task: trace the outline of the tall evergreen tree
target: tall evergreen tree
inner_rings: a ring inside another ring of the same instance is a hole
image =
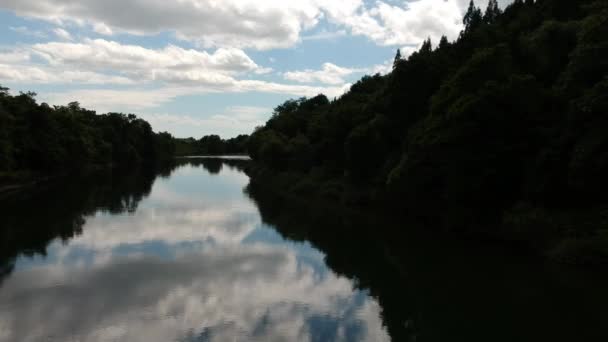
[[[420,49],[420,53],[427,54],[432,52],[432,44],[431,39],[430,37],[425,40]]]
[[[440,40],[438,47],[439,49],[447,47],[449,44],[447,37],[444,35],[443,35]]]
[[[493,22],[500,16],[501,12],[500,8],[498,6],[497,0],[489,0],[487,8],[485,13],[483,17],[483,22],[488,23],[488,24]]]
[[[397,49],[396,55],[395,56],[393,65],[393,69],[396,68],[399,62],[402,58],[402,56],[400,50],[401,49]]]
[[[483,16],[480,8],[475,6],[474,0],[471,0],[467,11],[463,19],[463,23],[465,26],[464,32],[466,33],[470,32],[478,27],[483,21]]]

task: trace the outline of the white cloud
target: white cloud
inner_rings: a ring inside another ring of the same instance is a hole
[[[369,74],[373,75],[378,74],[385,75],[391,72],[393,68],[394,61],[395,60],[391,59],[384,62],[386,63],[375,65],[368,69],[369,70]]]
[[[446,35],[449,39],[455,39],[462,29],[462,19],[470,0],[428,0],[394,1],[373,1],[365,2],[353,0],[338,3],[330,2],[322,6],[326,13],[329,21],[334,24],[348,28],[353,35],[365,36],[377,44],[385,46],[418,45],[430,37],[433,41],[438,42],[442,35]],[[487,5],[487,0],[477,0],[476,4],[484,10]],[[512,0],[498,0],[503,7],[512,2]]]
[[[284,73],[283,76],[285,79],[303,83],[320,83],[334,85],[345,83],[344,77],[354,73],[364,71],[361,69],[355,69],[340,67],[331,63],[324,63],[321,70],[313,70],[309,69],[300,71],[293,71]]]
[[[0,64],[0,80],[23,84],[41,84],[60,83],[67,84],[71,83],[86,84],[105,84],[126,85],[135,84],[132,80],[124,77],[107,75],[93,72],[83,71],[62,71],[52,70],[48,68],[35,67],[31,66],[20,66],[16,69],[15,65]],[[0,61],[4,58],[0,54]]]
[[[462,16],[470,0],[369,1],[357,0],[307,0],[295,1],[273,0],[198,0],[176,1],[146,0],[107,0],[102,2],[93,0],[0,0],[0,6],[13,11],[20,15],[34,17],[60,24],[73,22],[79,25],[90,25],[96,33],[107,35],[123,32],[139,35],[152,35],[162,32],[173,32],[178,38],[197,42],[206,47],[251,47],[259,49],[286,48],[295,45],[302,39],[323,39],[343,34],[343,29],[333,32],[324,32],[302,37],[303,32],[316,26],[325,19],[348,30],[355,35],[362,35],[381,45],[395,45],[416,44],[429,37],[437,40],[443,33],[452,39],[460,32]],[[487,0],[479,0],[478,5],[484,9],[487,4]],[[512,0],[500,0],[501,5],[507,5]]]
[[[16,50],[5,52],[0,52],[0,63],[17,63],[28,62],[30,59],[30,54],[28,51],[20,49],[16,49]]]
[[[418,44],[420,45],[414,45],[404,46],[400,48],[400,50],[402,58],[406,58],[410,56],[413,53],[419,50],[420,49],[422,44]],[[436,40],[435,44],[435,48],[436,47],[438,43]]]
[[[400,6],[378,1],[372,6],[347,15],[337,15],[331,16],[331,20],[349,28],[352,34],[365,36],[378,44],[386,46],[396,46],[410,44],[417,44],[430,37],[437,42],[442,34],[454,39],[462,28],[462,10],[458,1],[452,0],[421,0],[406,3]]]
[[[72,41],[73,39],[72,35],[67,31],[65,29],[59,28],[55,28],[54,30],[53,28],[53,33],[59,38],[63,40],[65,40]]]
[[[54,65],[62,64],[75,66],[88,69],[103,70],[107,69],[125,73],[134,73],[152,75],[156,72],[163,71],[215,71],[230,74],[241,72],[254,72],[262,69],[241,50],[234,48],[219,48],[212,55],[205,51],[193,50],[170,45],[162,49],[150,49],[135,45],[127,45],[102,39],[86,39],[80,43],[69,43],[53,42],[33,45],[32,50],[40,55]]]
[[[322,13],[316,1],[250,0],[225,0],[221,1],[203,0],[177,1],[145,0],[107,0],[102,2],[95,0],[83,0],[76,2],[69,0],[1,0],[0,6],[15,11],[18,15],[30,16],[58,23],[73,21],[90,23],[98,33],[109,34],[119,31],[135,34],[148,35],[164,32],[174,32],[178,37],[198,42],[204,46],[254,47],[260,49],[265,49],[291,46],[297,42],[301,31],[316,24]]]
[[[235,76],[245,74],[266,74],[273,69],[259,66],[240,49],[232,48],[220,48],[212,53],[170,45],[161,49],[150,49],[135,45],[127,45],[101,39],[92,40],[86,39],[80,43],[64,42],[40,43],[6,52],[0,52],[0,63],[4,63],[2,70],[5,80],[23,83],[73,83],[81,81],[85,83],[102,83],[113,84],[152,83],[156,81],[176,86],[205,87],[205,92],[222,91],[246,91],[250,82],[237,80]],[[32,63],[32,56],[41,57],[45,63]],[[87,80],[87,75],[94,76]]]
[[[106,25],[102,23],[95,23],[93,26],[93,31],[99,34],[108,36],[113,35],[113,32],[111,28],[110,28]]]

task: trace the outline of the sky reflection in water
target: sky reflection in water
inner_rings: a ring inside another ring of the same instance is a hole
[[[307,244],[286,241],[271,228],[262,223],[258,210],[243,192],[248,177],[236,169],[224,166],[218,174],[211,174],[200,167],[188,165],[175,170],[170,177],[157,179],[149,196],[142,201],[135,212],[114,214],[101,210],[86,218],[82,234],[66,242],[56,240],[48,247],[46,256],[18,257],[12,274],[3,281],[0,290],[0,341],[252,341],[335,341],[343,340],[381,341],[389,339],[383,326],[378,303],[366,293],[355,289],[351,280],[335,275],[325,264],[323,254]]]

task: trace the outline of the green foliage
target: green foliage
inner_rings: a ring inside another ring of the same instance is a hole
[[[261,164],[286,172],[323,174],[324,180],[300,181],[294,189],[301,193],[309,193],[314,189],[334,199],[346,199],[353,188],[369,192],[369,198],[377,198],[381,193],[393,206],[436,219],[453,228],[528,240],[543,240],[543,248],[580,253],[588,247],[601,254],[608,242],[598,231],[607,228],[599,210],[581,210],[605,207],[608,191],[608,120],[608,6],[605,1],[591,0],[574,1],[562,0],[525,1],[517,0],[501,12],[496,1],[490,1],[484,15],[472,0],[464,19],[465,27],[459,39],[450,44],[444,36],[434,50],[430,39],[408,58],[396,58],[392,74],[365,76],[345,94],[330,103],[322,98],[290,100],[277,107],[272,118],[253,133],[248,145],[252,158]],[[562,228],[574,217],[598,223],[581,227]],[[541,230],[529,213],[546,213]],[[529,203],[529,211],[511,210],[518,203]],[[566,217],[555,214],[566,209],[569,213]],[[581,240],[575,232],[583,231],[585,238]],[[325,187],[310,184],[340,184]]]
[[[35,93],[22,93],[16,96],[10,95],[7,88],[0,88],[0,172],[32,171],[41,172],[52,172],[92,165],[125,164],[132,164],[155,161],[172,157],[174,152],[173,138],[167,133],[154,133],[147,122],[131,114],[110,113],[98,116],[95,112],[83,108],[76,102],[52,108],[45,103],[38,104],[35,99]]]

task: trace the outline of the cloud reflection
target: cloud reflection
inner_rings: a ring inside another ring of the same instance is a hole
[[[243,179],[230,174],[226,167],[219,175],[221,180],[208,189],[210,175],[189,168],[155,184],[150,196],[142,202],[135,213],[122,215],[98,213],[88,219],[81,235],[65,244],[55,243],[49,250],[49,256],[40,262],[18,261],[15,272],[4,283],[0,291],[0,341],[301,341],[380,341],[389,339],[382,324],[379,304],[365,293],[354,289],[351,280],[333,274],[323,262],[323,255],[309,246],[276,239],[247,239],[252,236],[266,236],[272,233],[255,234],[264,229],[256,207],[241,193]],[[200,187],[197,191],[183,191],[183,184]],[[216,184],[225,184],[219,190]],[[161,253],[160,244],[166,253]]]

